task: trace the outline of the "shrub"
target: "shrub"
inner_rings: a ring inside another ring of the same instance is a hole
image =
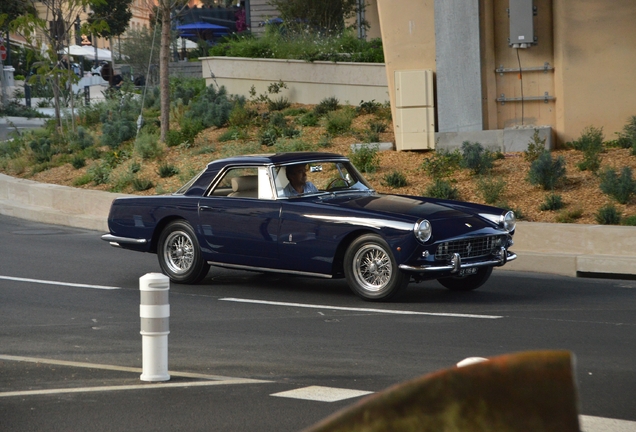
[[[621,225],[630,226],[636,226],[636,215],[632,215],[632,216],[623,217],[621,220]]]
[[[144,178],[139,178],[135,177],[132,181],[132,185],[134,190],[137,191],[144,191],[149,189],[153,187],[154,185],[151,180]]]
[[[228,123],[233,104],[228,98],[226,89],[223,86],[217,91],[214,85],[210,85],[194,100],[190,103],[190,109],[186,112],[185,117],[190,119],[199,121],[202,128],[208,128],[213,126],[222,127]]]
[[[573,223],[579,219],[583,216],[583,208],[577,208],[570,210],[566,210],[558,214],[556,218],[556,222],[561,223]]]
[[[180,132],[181,131],[174,130],[172,129],[168,131],[166,138],[166,145],[169,147],[175,147],[182,143],[182,136]]]
[[[602,225],[616,225],[620,224],[621,218],[621,213],[614,205],[610,204],[600,208],[596,213],[595,218],[596,222]]]
[[[378,146],[367,145],[363,145],[351,152],[349,158],[356,168],[362,172],[371,173],[376,172],[380,164],[380,160],[378,152]]]
[[[624,126],[623,131],[618,134],[618,143],[620,147],[632,149],[632,154],[636,156],[636,116],[631,116],[628,120],[627,124]]]
[[[626,166],[622,170],[619,177],[614,169],[610,168],[605,169],[599,176],[600,178],[600,187],[603,192],[622,204],[626,204],[636,192],[636,182],[632,177],[632,172],[631,168]]]
[[[462,158],[461,165],[465,168],[470,169],[474,175],[482,175],[489,171],[492,167],[495,156],[491,151],[485,150],[481,144],[477,142],[473,143],[466,141],[462,145]]]
[[[285,109],[290,107],[291,105],[288,98],[283,96],[280,97],[272,100],[271,99],[268,103],[268,107],[269,111],[280,111],[285,110]]]
[[[547,195],[544,202],[540,206],[540,211],[553,211],[563,209],[564,205],[561,195],[552,193]]]
[[[302,115],[296,119],[296,121],[299,125],[308,127],[312,127],[317,125],[318,123],[318,119],[317,115],[313,112],[309,112],[307,113]]]
[[[527,150],[524,153],[524,157],[526,161],[531,162],[535,161],[542,153],[546,151],[545,147],[546,139],[540,137],[538,129],[534,129],[532,140],[528,144]]]
[[[361,101],[359,105],[356,109],[358,113],[363,114],[365,113],[370,114],[375,114],[382,106],[382,104],[378,102],[375,102],[375,100],[370,100],[372,101]]]
[[[161,178],[166,178],[171,177],[178,174],[179,172],[178,168],[176,166],[169,164],[165,163],[158,166],[158,173]]]
[[[277,142],[274,146],[275,151],[280,153],[285,152],[310,151],[315,150],[312,144],[300,139],[282,139]]]
[[[327,113],[325,119],[327,132],[333,135],[338,135],[343,134],[350,131],[351,126],[353,119],[355,116],[355,111],[348,109],[343,109],[336,111],[331,111]]]
[[[552,190],[560,184],[565,179],[566,165],[565,159],[561,156],[560,156],[553,160],[551,152],[543,152],[538,159],[532,162],[528,176],[528,181],[533,185],[539,185],[545,190]]]
[[[407,180],[405,176],[402,172],[395,170],[385,175],[383,179],[383,184],[388,187],[397,188],[403,187],[407,185]]]
[[[369,131],[370,130],[376,133],[381,133],[385,132],[387,128],[387,124],[383,121],[379,120],[370,120],[368,123],[369,127]]]
[[[461,155],[458,150],[451,152],[443,150],[437,150],[431,158],[426,159],[422,162],[421,167],[432,179],[440,179],[448,177],[452,175],[454,171],[460,167],[461,159]]]
[[[574,148],[584,152],[584,160],[577,165],[580,170],[588,170],[596,173],[600,166],[600,154],[603,150],[603,135],[602,128],[597,128],[590,126],[585,128],[580,138],[572,143]]]
[[[73,155],[72,159],[71,160],[71,164],[75,169],[79,169],[85,166],[86,162],[85,158],[80,155]]]
[[[244,127],[249,125],[253,117],[255,117],[256,113],[245,108],[244,104],[235,103],[229,115],[228,124],[232,127]]]
[[[477,187],[484,200],[487,204],[493,204],[499,201],[501,196],[504,192],[505,188],[505,183],[504,179],[491,177],[482,177],[478,180]]]
[[[100,163],[95,163],[88,168],[87,173],[91,180],[95,185],[104,184],[108,182],[112,169],[112,167],[106,162],[102,162]]]
[[[314,111],[315,115],[319,116],[323,116],[329,112],[338,110],[339,106],[339,100],[334,97],[329,97],[321,100],[319,104],[314,107]]]
[[[441,199],[456,200],[460,198],[458,189],[452,186],[449,181],[437,178],[425,191],[424,195],[429,197]]]
[[[100,140],[102,145],[112,148],[118,148],[122,143],[135,137],[136,133],[136,125],[133,121],[125,119],[121,119],[111,122],[102,123],[102,135]]]
[[[139,155],[143,159],[152,159],[160,157],[163,153],[163,148],[159,140],[158,136],[154,135],[144,134],[140,134],[138,138],[135,141],[134,145],[134,149],[135,153]]]
[[[260,132],[259,137],[259,143],[262,145],[271,146],[275,145],[280,135],[277,129],[273,127],[268,127]]]
[[[244,130],[232,127],[226,131],[219,136],[218,139],[219,142],[225,142],[229,141],[247,139],[248,137],[247,133]]]

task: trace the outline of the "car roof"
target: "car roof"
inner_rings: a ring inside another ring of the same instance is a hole
[[[261,164],[265,165],[272,164],[276,165],[283,164],[289,164],[313,161],[319,160],[323,161],[332,160],[343,160],[348,159],[341,155],[333,153],[317,152],[286,152],[284,153],[278,153],[260,154],[235,156],[213,161],[208,164],[209,168],[213,165],[218,166],[245,164]]]

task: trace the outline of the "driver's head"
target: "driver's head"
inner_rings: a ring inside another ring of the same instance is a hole
[[[289,181],[292,185],[297,185],[306,183],[307,179],[307,164],[299,164],[295,165],[291,165],[286,168],[286,176]]]

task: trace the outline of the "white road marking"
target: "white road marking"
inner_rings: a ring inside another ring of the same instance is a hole
[[[328,387],[318,386],[310,386],[308,387],[271,394],[270,396],[316,401],[325,402],[333,402],[358,397],[370,394],[375,392]]]
[[[405,315],[424,315],[431,316],[454,317],[467,318],[490,319],[499,319],[504,317],[503,316],[450,313],[440,313],[398,310],[385,309],[365,308],[345,307],[324,305],[306,304],[296,303],[278,302],[258,300],[233,298],[221,298],[218,300],[235,302],[261,304],[280,306],[296,307],[318,309],[341,310],[345,311],[366,312]]]
[[[99,285],[81,284],[65,282],[54,281],[34,279],[14,277],[4,276],[0,276],[0,279],[21,282],[26,282],[42,284],[50,285],[54,285],[74,287],[95,289],[110,290],[115,290],[122,289],[119,287],[103,286]]]
[[[621,420],[617,419],[581,415],[579,416],[581,431],[584,432],[632,432],[636,431],[636,422],[634,421]]]
[[[221,376],[193,373],[169,371],[169,375],[187,378],[203,379],[204,381],[177,383],[158,383],[116,386],[87,387],[75,388],[63,388],[23,391],[4,392],[0,393],[0,397],[39,395],[67,393],[131,390],[139,389],[181,387],[222,385],[268,383],[273,381],[227,377]],[[0,360],[27,362],[62,366],[86,368],[125,372],[141,374],[143,369],[138,368],[80,362],[6,355],[0,355]]]

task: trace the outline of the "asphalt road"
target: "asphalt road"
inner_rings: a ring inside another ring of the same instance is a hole
[[[354,296],[343,282],[214,269],[200,286],[170,286],[169,382],[149,383],[140,381],[142,345],[139,330],[139,276],[160,270],[155,256],[116,249],[98,238],[103,233],[35,223],[0,215],[0,431],[110,431],[117,430],[298,431],[359,400],[363,395],[455,364],[466,357],[488,357],[513,352],[544,349],[565,349],[574,352],[581,413],[590,422],[587,431],[636,431],[636,281],[564,278],[538,274],[496,271],[486,285],[472,293],[451,293],[433,281],[412,285],[398,303],[367,303]]]

